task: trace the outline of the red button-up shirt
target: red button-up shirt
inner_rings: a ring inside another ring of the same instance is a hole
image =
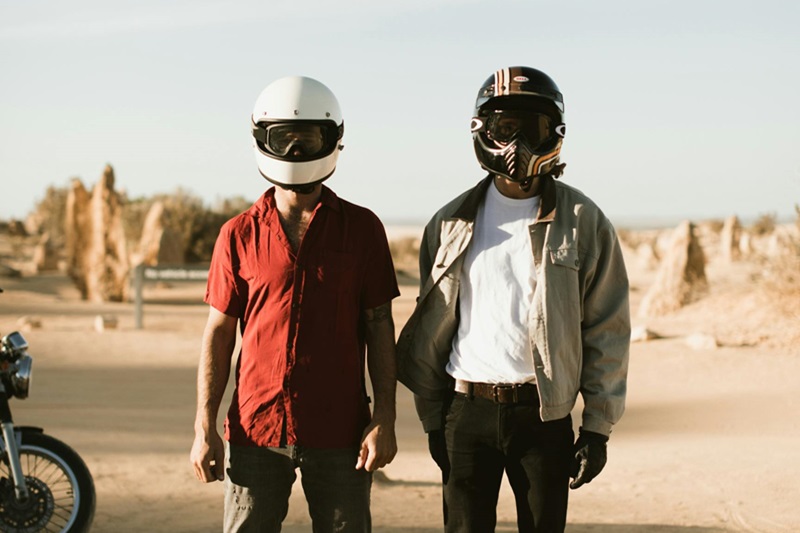
[[[340,448],[357,446],[370,417],[365,384],[365,330],[361,311],[379,306],[400,295],[383,225],[372,212],[339,198],[325,186],[296,257],[280,225],[272,188],[247,211],[227,222],[220,231],[213,254],[205,301],[224,314],[239,318],[242,342],[236,369],[236,387],[225,425],[225,437],[237,445],[279,446],[285,429],[285,443],[314,448]]]

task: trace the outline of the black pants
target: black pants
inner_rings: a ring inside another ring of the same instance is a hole
[[[574,436],[570,417],[548,422],[541,421],[536,403],[499,404],[487,399],[456,394],[446,413],[445,432],[449,464],[443,468],[445,530],[450,533],[488,533],[494,531],[496,523],[496,504],[504,471],[515,494],[519,532],[563,532],[566,524],[569,472]]]

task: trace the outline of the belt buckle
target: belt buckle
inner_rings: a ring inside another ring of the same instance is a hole
[[[508,385],[494,385],[492,391],[493,399],[495,403],[518,403],[519,400],[518,395],[519,384],[510,384]],[[508,391],[512,391],[512,398],[511,402],[506,401],[502,401],[500,396],[502,392]]]

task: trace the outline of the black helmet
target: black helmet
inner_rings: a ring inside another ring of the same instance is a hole
[[[520,183],[528,183],[537,176],[549,174],[559,174],[564,165],[559,165],[559,155],[565,131],[563,97],[554,81],[544,73],[533,68],[516,66],[498,70],[483,83],[478,94],[471,126],[476,154],[481,166],[488,171]]]

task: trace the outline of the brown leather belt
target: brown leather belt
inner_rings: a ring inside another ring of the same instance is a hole
[[[525,403],[538,403],[539,399],[538,393],[536,385],[531,383],[517,384],[497,384],[473,382],[469,382],[461,380],[456,380],[455,388],[455,392],[486,399],[502,404]]]

